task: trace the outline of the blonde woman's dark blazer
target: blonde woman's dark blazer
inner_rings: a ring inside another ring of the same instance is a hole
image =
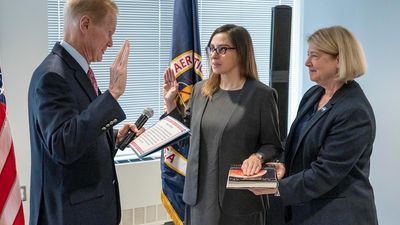
[[[292,223],[298,225],[377,225],[377,220],[373,190],[369,181],[370,165],[370,158],[372,151],[376,128],[374,114],[370,104],[358,83],[354,81],[350,81],[339,89],[325,106],[313,116],[300,135],[297,144],[292,144],[294,130],[303,116],[317,104],[325,89],[319,86],[314,86],[305,94],[300,104],[297,116],[288,135],[285,152],[286,176],[280,183],[279,188],[283,202],[291,213]]]

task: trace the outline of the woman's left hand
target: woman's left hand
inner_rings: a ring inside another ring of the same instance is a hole
[[[253,175],[259,172],[259,171],[262,167],[263,160],[258,156],[257,157],[257,153],[250,155],[247,159],[243,161],[241,169],[242,169],[244,175],[249,176]]]

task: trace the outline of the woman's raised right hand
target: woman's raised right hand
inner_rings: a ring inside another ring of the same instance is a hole
[[[171,68],[167,68],[164,74],[164,83],[163,88],[164,100],[167,114],[168,113],[170,113],[176,106],[176,97],[178,93],[178,84],[175,77],[173,70]]]

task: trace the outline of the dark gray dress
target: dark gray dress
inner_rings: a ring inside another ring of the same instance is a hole
[[[190,218],[187,222],[187,225],[235,225],[262,224],[263,219],[263,215],[257,214],[250,216],[239,216],[225,215],[221,209],[218,199],[218,144],[219,138],[216,134],[218,130],[223,129],[221,122],[226,115],[227,109],[231,108],[232,104],[236,104],[239,98],[240,90],[234,91],[230,91],[218,90],[213,96],[212,100],[207,103],[201,122],[200,158],[199,163],[199,180],[198,203],[190,208]]]

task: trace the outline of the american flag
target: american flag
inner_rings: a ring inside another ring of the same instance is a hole
[[[22,204],[19,183],[16,171],[14,148],[9,125],[6,115],[6,104],[5,97],[3,94],[3,86],[1,68],[0,69],[0,225],[24,225],[24,217]]]

